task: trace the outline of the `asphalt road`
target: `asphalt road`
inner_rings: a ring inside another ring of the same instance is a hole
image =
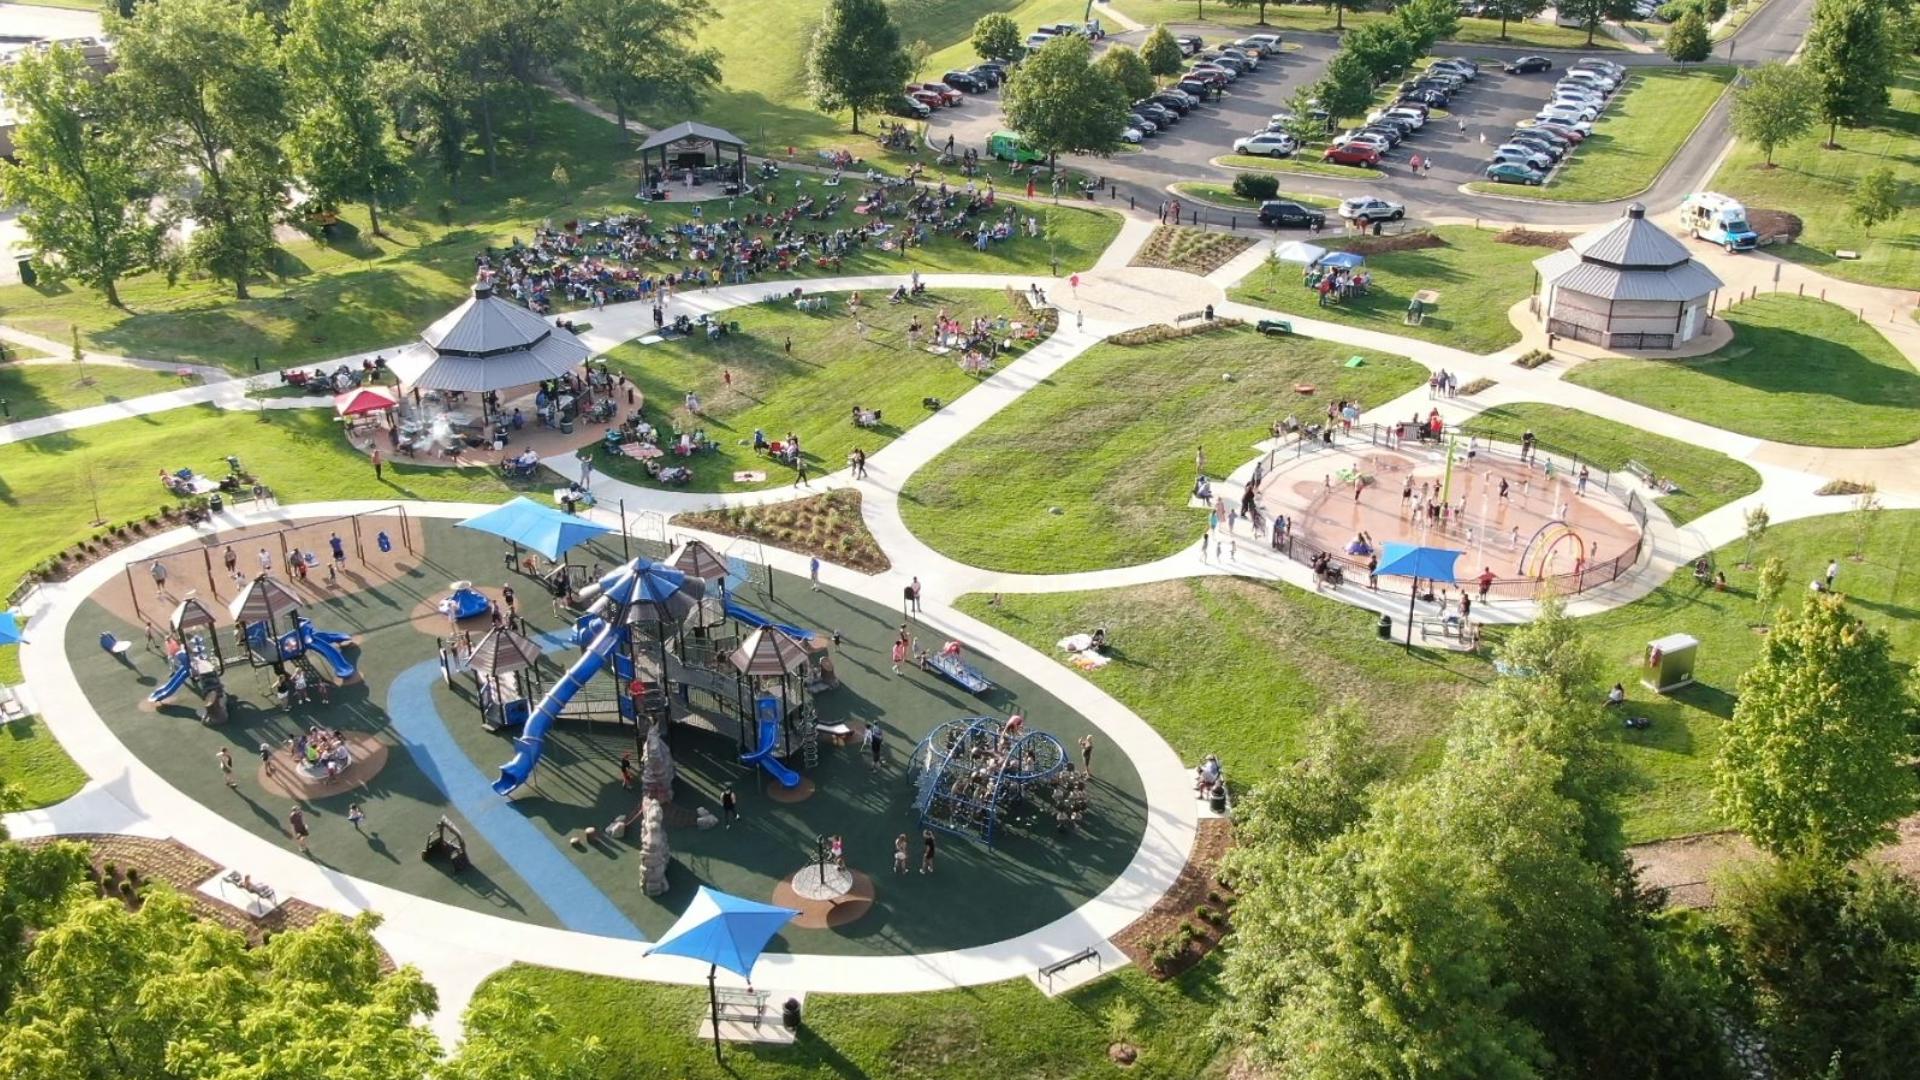
[[[1450,105],[1451,118],[1435,121],[1391,152],[1383,179],[1359,183],[1305,174],[1279,173],[1283,190],[1339,197],[1368,193],[1404,203],[1417,218],[1477,218],[1545,225],[1584,225],[1616,217],[1630,200],[1641,202],[1657,213],[1671,207],[1704,184],[1730,137],[1724,97],[1651,188],[1634,199],[1605,203],[1555,203],[1463,192],[1459,185],[1478,178],[1490,148],[1520,120],[1531,117],[1549,95],[1559,72],[1510,77],[1484,62],[1537,54],[1551,56],[1559,67],[1582,55],[1598,55],[1630,67],[1670,65],[1665,55],[1605,50],[1550,50],[1444,43],[1433,52],[1482,60],[1484,74]],[[1211,165],[1213,158],[1230,152],[1233,139],[1261,129],[1298,87],[1317,80],[1339,42],[1336,35],[1287,33],[1283,39],[1301,48],[1264,61],[1258,71],[1237,79],[1225,98],[1197,109],[1167,132],[1103,160],[1075,159],[1074,166],[1108,178],[1120,197],[1151,207],[1166,199],[1172,183],[1200,180],[1230,182],[1234,171]],[[1791,57],[1804,39],[1815,0],[1772,0],[1716,49],[1714,62],[1750,65]],[[1002,127],[997,91],[935,113],[929,133],[936,145],[952,134],[956,148],[984,148],[987,136]],[[1411,176],[1405,166],[1412,153],[1433,157],[1434,169],[1420,179]],[[1224,37],[1218,26],[1175,26],[1176,32],[1201,34],[1211,44]],[[1144,30],[1112,35],[1111,42],[1139,45]]]

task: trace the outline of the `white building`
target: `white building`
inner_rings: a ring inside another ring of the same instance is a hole
[[[1645,218],[1644,207],[1636,202],[1620,220],[1574,239],[1569,248],[1534,262],[1538,277],[1532,309],[1552,334],[1613,349],[1658,350],[1675,348],[1702,334],[1713,306],[1714,295],[1723,282],[1707,268],[1693,261],[1688,248]]]

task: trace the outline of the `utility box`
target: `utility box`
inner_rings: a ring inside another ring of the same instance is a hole
[[[1691,684],[1697,656],[1698,640],[1687,634],[1671,634],[1648,643],[1645,660],[1645,673],[1641,681],[1644,686],[1662,694],[1669,693]]]

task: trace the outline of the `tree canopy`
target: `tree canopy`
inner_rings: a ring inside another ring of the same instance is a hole
[[[1174,36],[1164,24],[1156,24],[1143,42],[1140,52],[1151,74],[1158,78],[1165,78],[1178,74],[1184,66],[1185,58]]]
[[[374,80],[380,45],[369,0],[292,0],[283,50],[296,114],[287,145],[297,178],[317,205],[329,211],[350,200],[367,205],[372,233],[380,235],[379,205],[404,199],[411,177],[409,155],[395,135],[390,110],[376,92]]]
[[[1665,40],[1665,50],[1669,58],[1681,63],[1691,63],[1706,60],[1712,48],[1705,19],[1699,11],[1691,9],[1672,25]]]
[[[1022,37],[1018,23],[1008,14],[1001,12],[992,12],[980,17],[975,23],[971,37],[971,44],[976,54],[984,59],[1003,59],[1017,56],[1022,45]]]
[[[1155,80],[1139,53],[1125,45],[1115,45],[1105,50],[1094,65],[1097,72],[1121,87],[1126,97],[1131,100],[1147,97],[1155,91]]]
[[[585,85],[611,99],[623,138],[627,137],[627,111],[636,102],[645,101],[657,108],[690,108],[720,81],[719,53],[698,45],[699,32],[717,16],[707,0],[567,0],[565,10],[577,65]]]
[[[1887,105],[1894,68],[1882,0],[1818,0],[1800,61],[1813,78],[1815,107],[1821,120],[1829,124],[1828,146],[1835,146],[1838,126],[1860,127]]]
[[[1008,81],[1002,107],[1009,125],[1023,135],[1033,147],[1055,161],[1060,153],[1107,152],[1117,145],[1124,130],[1129,100],[1124,89],[1098,72],[1091,61],[1091,45],[1079,35],[1065,35],[1049,41],[1024,61]]]
[[[861,111],[879,109],[901,95],[902,87],[914,71],[887,8],[880,0],[829,0],[809,51],[807,68],[814,102],[826,110],[849,109],[852,114],[852,129],[858,132]]]

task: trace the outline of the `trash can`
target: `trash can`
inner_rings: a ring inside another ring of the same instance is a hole
[[[788,1031],[797,1031],[801,1021],[801,1002],[796,998],[788,998],[784,1003],[782,1009],[782,1024]]]
[[[1392,616],[1382,613],[1379,618],[1376,628],[1377,637],[1384,640],[1392,640]]]
[[[37,284],[37,272],[33,265],[33,260],[29,257],[17,259],[17,266],[20,279],[22,283],[30,287]]]

